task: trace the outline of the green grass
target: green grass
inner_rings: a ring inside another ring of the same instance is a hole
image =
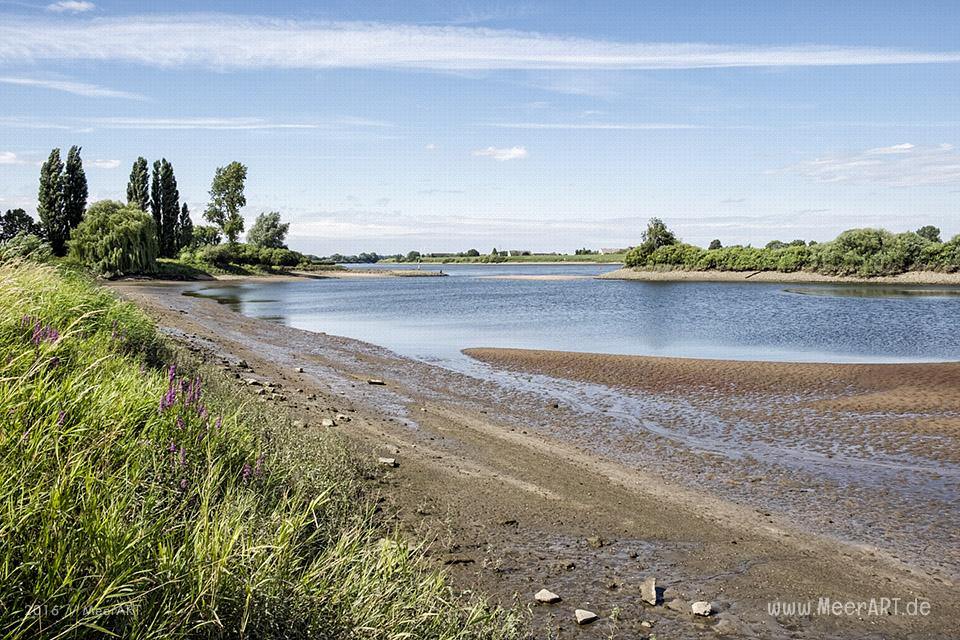
[[[427,569],[418,551],[376,526],[363,478],[366,471],[337,440],[314,432],[292,431],[284,419],[258,402],[245,403],[226,379],[177,359],[142,312],[77,274],[23,262],[0,265],[0,633],[5,638],[117,636],[135,638],[230,637],[269,638],[518,638],[518,615],[459,598],[436,572]]]

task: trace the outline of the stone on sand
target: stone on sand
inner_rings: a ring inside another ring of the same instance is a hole
[[[560,596],[544,588],[537,592],[534,597],[536,601],[549,604],[555,603],[561,600]]]
[[[385,382],[381,379],[368,379],[367,382],[370,385],[385,385]]]
[[[686,610],[688,605],[683,599],[677,598],[673,599],[666,603],[666,607],[671,610],[681,612]]]
[[[710,616],[713,612],[712,606],[709,602],[703,601],[698,601],[691,604],[691,611],[694,615],[701,616]]]
[[[575,615],[576,621],[578,625],[584,625],[589,624],[597,620],[598,616],[593,612],[587,610],[579,609],[575,609]]]
[[[640,588],[641,594],[641,599],[645,602],[651,605],[656,605],[658,600],[656,589],[656,579],[654,576],[650,576],[643,581]]]
[[[332,427],[336,426],[336,423],[333,419],[329,418],[323,418],[321,421],[321,426],[326,427]]]
[[[384,466],[391,467],[397,467],[398,464],[395,458],[389,457],[378,457],[378,463]]]

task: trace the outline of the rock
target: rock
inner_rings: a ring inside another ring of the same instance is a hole
[[[378,463],[384,466],[391,467],[397,467],[398,464],[395,458],[389,457],[378,457]]]
[[[703,601],[698,601],[691,604],[691,611],[694,615],[701,616],[710,616],[713,612],[712,606],[709,602]]]
[[[308,426],[308,425],[309,424],[302,420],[294,420],[291,425],[295,428],[304,428]]]
[[[244,379],[244,381],[247,386],[261,386],[262,384],[259,380],[252,378],[248,378]]]
[[[599,536],[592,536],[587,538],[587,544],[592,548],[597,549],[601,548],[605,545],[605,541]]]
[[[674,611],[681,612],[687,610],[687,602],[679,598],[668,601],[665,606],[669,609]]]
[[[248,363],[244,360],[241,359],[237,364],[237,367],[247,369],[245,368],[249,368],[249,367]]]
[[[640,627],[647,628],[652,628],[653,624],[649,621],[645,620],[640,623]]]
[[[575,609],[575,615],[576,621],[578,625],[586,625],[591,623],[597,620],[598,618],[597,614],[587,610],[579,609]]]
[[[555,593],[552,592],[546,589],[542,589],[534,595],[536,601],[549,604],[555,603],[561,601],[561,597]]]
[[[260,388],[256,391],[256,395],[261,396],[262,396],[266,395],[266,391],[264,388]]]
[[[321,421],[321,426],[324,427],[332,427],[336,426],[336,422],[332,419],[328,418],[323,418]]]
[[[640,587],[641,595],[641,599],[645,602],[651,605],[656,605],[658,601],[656,586],[656,580],[654,576],[650,576],[643,581]]]
[[[385,382],[381,379],[368,379],[367,382],[370,385],[385,385]]]
[[[297,373],[303,373],[304,371],[305,370],[301,367],[297,367],[296,370]]]
[[[349,422],[350,420],[349,416],[341,413],[336,415],[336,420],[339,422]]]

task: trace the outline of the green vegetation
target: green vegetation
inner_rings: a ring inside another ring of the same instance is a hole
[[[39,235],[42,231],[40,226],[21,208],[7,210],[0,218],[0,242],[5,242],[21,234],[32,235]]]
[[[65,255],[71,230],[79,224],[86,206],[88,188],[79,153],[81,148],[74,146],[69,151],[66,165],[61,161],[59,149],[53,149],[41,168],[38,196],[38,212],[46,238],[57,256]]]
[[[244,193],[244,185],[247,175],[247,167],[238,162],[232,162],[225,167],[221,167],[216,170],[214,179],[209,194],[211,199],[204,214],[206,220],[218,226],[230,244],[235,243],[244,229],[244,222],[239,212],[242,207],[246,205],[246,199]]]
[[[251,244],[239,243],[229,244],[201,246],[195,250],[183,250],[178,257],[181,262],[201,268],[210,268],[214,271],[233,273],[249,273],[249,267],[258,267],[262,270],[270,271],[272,269],[294,267],[309,261],[302,253],[283,248],[262,247]]]
[[[624,253],[603,254],[598,253],[582,254],[560,254],[556,253],[542,254],[515,255],[509,256],[502,254],[507,252],[499,252],[495,255],[488,255],[472,256],[466,251],[464,254],[447,254],[443,255],[433,254],[422,255],[416,262],[442,264],[461,264],[476,263],[480,264],[497,263],[560,263],[564,262],[577,263],[622,263],[625,255]],[[381,258],[381,262],[392,263],[408,262],[401,256],[390,256]]]
[[[148,164],[146,159],[141,156],[134,163],[131,170],[126,192],[128,205],[134,206],[145,212],[150,212]]]
[[[16,260],[0,266],[0,530],[0,631],[5,638],[116,636],[144,638],[246,637],[253,638],[519,638],[516,615],[455,596],[439,574],[426,570],[419,553],[374,523],[374,496],[367,496],[363,476],[372,472],[353,459],[335,438],[321,431],[293,430],[286,420],[259,402],[240,399],[230,382],[211,370],[194,370],[189,362],[177,362],[143,313],[80,276]]]
[[[290,224],[281,222],[280,213],[275,212],[262,213],[258,216],[247,235],[247,239],[250,244],[260,247],[278,249],[287,247],[284,243]]]
[[[120,202],[105,200],[91,205],[79,225],[73,230],[69,245],[69,256],[96,274],[111,276],[155,271],[158,252],[154,219],[135,206],[124,205]]]
[[[852,229],[842,233],[832,241],[819,244],[797,240],[789,242],[772,241],[763,248],[745,246],[722,247],[717,239],[707,250],[681,242],[657,219],[653,219],[644,237],[644,243],[625,254],[625,266],[637,268],[738,271],[778,271],[783,272],[806,271],[830,275],[868,277],[895,275],[911,271],[960,272],[960,234],[947,242],[940,242],[940,230],[928,225],[917,231],[896,234],[880,229]]]

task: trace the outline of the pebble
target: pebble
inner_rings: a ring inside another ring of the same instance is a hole
[[[709,616],[713,613],[713,609],[710,603],[705,601],[698,601],[691,604],[691,611],[694,615],[701,616]]]
[[[679,598],[668,601],[665,606],[669,609],[675,611],[681,612],[687,610],[687,603],[683,600]]]
[[[640,623],[640,627],[647,628],[652,628],[653,624],[649,621],[645,620]]]
[[[262,384],[259,380],[252,378],[248,378],[244,380],[245,384],[249,386],[259,386]]]
[[[576,621],[578,625],[584,625],[589,624],[597,620],[598,616],[593,612],[587,610],[579,609],[575,609],[575,615]]]
[[[645,602],[651,605],[656,605],[658,600],[656,589],[656,579],[654,576],[650,576],[643,581],[640,588],[641,594],[641,599]]]
[[[534,595],[536,601],[549,604],[555,603],[561,601],[561,597],[555,593],[552,592],[546,589],[542,589]]]
[[[397,467],[398,464],[395,458],[389,457],[378,457],[378,463],[384,466],[393,467]]]
[[[304,371],[305,370],[301,367],[297,367],[296,370],[297,373],[303,373]]]
[[[368,379],[367,382],[370,385],[385,385],[384,381],[380,379]]]
[[[326,427],[332,427],[336,426],[336,422],[332,419],[328,418],[323,418],[321,421],[321,426]]]

